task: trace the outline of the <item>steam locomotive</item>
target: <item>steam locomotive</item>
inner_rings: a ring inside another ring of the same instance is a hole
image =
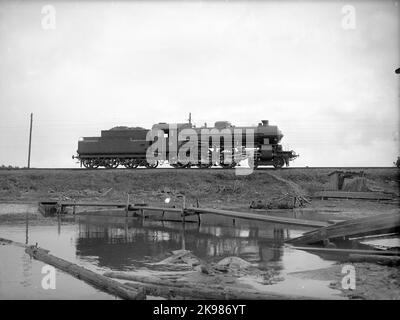
[[[199,168],[209,168],[213,166],[219,166],[223,168],[233,168],[241,165],[243,160],[247,160],[249,166],[256,168],[260,165],[272,165],[276,168],[281,168],[285,165],[288,166],[290,161],[299,156],[293,151],[284,151],[279,143],[284,136],[277,126],[272,125],[266,120],[262,120],[257,126],[239,127],[233,125],[227,121],[217,121],[212,128],[205,126],[197,127],[192,124],[189,116],[189,122],[174,124],[160,123],[153,125],[151,130],[140,127],[115,127],[109,130],[103,130],[100,137],[84,137],[79,140],[77,154],[73,159],[78,159],[81,166],[91,169],[102,167],[111,169],[120,166],[132,169],[142,166],[149,168],[155,168],[162,162],[168,162],[173,168],[189,168],[195,166]],[[149,156],[149,150],[155,151]],[[181,152],[184,148],[186,152]],[[158,148],[154,147],[159,144]]]

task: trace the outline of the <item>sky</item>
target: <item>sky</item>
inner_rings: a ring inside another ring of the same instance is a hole
[[[80,2],[46,1],[0,1],[0,165],[27,166],[30,112],[34,114],[31,167],[78,167],[71,155],[76,154],[78,138],[85,136],[98,136],[102,130],[118,126],[140,126],[148,128],[159,122],[184,123],[191,111],[193,122],[198,125],[226,120],[235,125],[255,125],[263,118],[282,129],[284,149],[294,150],[301,155],[290,165],[297,166],[391,166],[399,154],[399,104],[400,76],[394,72],[399,66],[399,1],[282,1],[278,2],[266,1],[143,1],[123,2],[93,1]]]

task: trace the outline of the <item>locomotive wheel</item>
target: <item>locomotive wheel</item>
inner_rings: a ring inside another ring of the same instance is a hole
[[[234,168],[237,164],[231,157],[231,161],[230,163],[226,163],[224,162],[224,158],[222,154],[221,156],[219,165],[223,168],[226,169]]]
[[[115,158],[111,158],[109,159],[105,159],[104,162],[104,166],[108,169],[114,169],[118,167],[120,163],[119,161],[120,160]]]
[[[190,162],[186,163],[188,164],[181,164],[182,168],[190,168],[192,166]]]
[[[233,156],[233,152],[226,153],[226,157],[225,156],[224,152],[222,151],[220,154],[220,160],[219,164],[222,168],[227,169],[234,168],[237,164],[234,160]],[[225,163],[224,160],[228,157],[230,157],[230,163]]]
[[[133,169],[137,168],[139,165],[139,161],[135,159],[127,159],[126,161],[125,159],[124,165],[126,168]]]
[[[228,163],[220,162],[220,166],[225,169],[228,169],[233,168],[237,165],[236,164],[233,160],[231,163]]]
[[[156,160],[155,162],[151,163],[150,163],[146,161],[145,166],[147,168],[156,168],[158,166],[159,162]]]
[[[178,163],[169,164],[174,168],[179,169],[188,168],[190,167],[190,163],[186,164],[180,163],[182,162],[176,162]]]
[[[203,158],[199,159],[198,163],[196,165],[198,168],[203,169],[211,168],[213,166],[212,157],[213,155],[211,151],[209,149],[208,154],[208,158]]]
[[[283,167],[285,163],[284,159],[280,157],[276,157],[275,159],[274,157],[273,164],[274,168],[279,169]]]

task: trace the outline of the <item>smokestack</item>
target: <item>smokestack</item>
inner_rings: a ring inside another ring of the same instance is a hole
[[[267,126],[269,123],[269,121],[267,120],[261,120],[261,121],[263,125],[263,126]]]

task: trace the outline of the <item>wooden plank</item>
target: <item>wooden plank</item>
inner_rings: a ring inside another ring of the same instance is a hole
[[[145,210],[156,211],[175,212],[181,213],[183,209],[179,208],[163,207],[147,206],[143,206],[131,205],[129,206],[129,210],[140,210],[144,209]]]
[[[375,216],[349,220],[338,224],[322,228],[308,232],[297,238],[288,240],[287,243],[299,243],[310,244],[320,242],[326,239],[330,239],[341,238],[372,233],[378,233],[385,230],[394,230],[400,228],[400,213],[392,213],[390,214],[383,214]]]
[[[344,227],[348,228],[352,226],[359,226],[365,223],[366,225],[375,223],[375,221],[381,221],[386,219],[390,217],[392,217],[396,218],[397,216],[400,217],[400,212],[390,212],[392,213],[387,213],[371,216],[353,219],[343,220],[344,221],[339,221],[333,225],[330,226],[329,230],[337,230]],[[305,232],[303,235],[312,234],[310,233],[315,233],[315,230],[310,230],[312,231]]]
[[[376,263],[381,265],[394,266],[400,266],[400,256],[394,256],[396,257],[391,256],[373,255],[355,254],[351,254],[348,259],[348,261],[353,262],[365,262]]]
[[[181,280],[177,280],[173,281],[159,277],[150,276],[136,275],[132,272],[107,272],[103,275],[110,277],[120,279],[124,279],[135,282],[126,282],[125,285],[135,288],[145,288],[147,295],[160,296],[170,299],[176,297],[191,299],[242,300],[265,300],[276,299],[280,300],[307,299],[309,298],[305,296],[298,296],[290,294],[284,294],[273,292],[265,292],[255,289],[242,287],[238,288],[224,284],[223,285],[213,284],[204,284],[197,282],[193,282]]]
[[[353,236],[360,235],[364,235],[370,233],[376,232],[377,233],[384,230],[391,230],[399,226],[399,217],[391,216],[393,217],[387,217],[380,220],[373,220],[366,223],[354,224],[347,224],[343,223],[332,228],[322,228],[313,232],[309,232],[301,237],[291,240],[288,240],[292,243],[306,243],[310,244],[322,241],[325,239],[346,238]]]
[[[319,191],[321,192],[316,192],[313,197],[316,198],[335,198],[356,199],[378,200],[389,200],[393,199],[393,196],[391,195],[386,194],[378,192],[357,192],[335,191]]]
[[[317,299],[317,298],[305,296],[297,296],[288,294],[273,292],[265,292],[248,288],[240,289],[234,287],[228,286],[221,287],[217,289],[213,286],[210,285],[206,286],[199,284],[183,287],[161,285],[163,283],[153,284],[155,283],[133,282],[128,282],[124,284],[133,288],[144,288],[147,295],[162,297],[168,299],[211,300],[209,299],[218,300],[304,300]]]
[[[78,202],[75,203],[73,202],[62,201],[58,203],[59,205],[64,207],[71,206],[93,206],[112,207],[126,207],[126,203],[124,203],[102,202]]]
[[[224,216],[232,217],[236,218],[253,220],[283,224],[298,225],[302,226],[319,227],[325,227],[329,225],[327,222],[321,221],[304,220],[292,218],[278,217],[246,212],[239,212],[224,210],[204,208],[198,208],[192,207],[188,209],[195,211],[196,213],[207,214],[214,214]]]
[[[310,247],[306,246],[302,247],[294,246],[289,246],[289,248],[299,250],[308,251],[325,252],[350,254],[354,254],[373,255],[383,255],[396,256],[400,256],[400,251],[379,250],[375,250],[353,249],[348,249],[334,248],[314,247]]]

